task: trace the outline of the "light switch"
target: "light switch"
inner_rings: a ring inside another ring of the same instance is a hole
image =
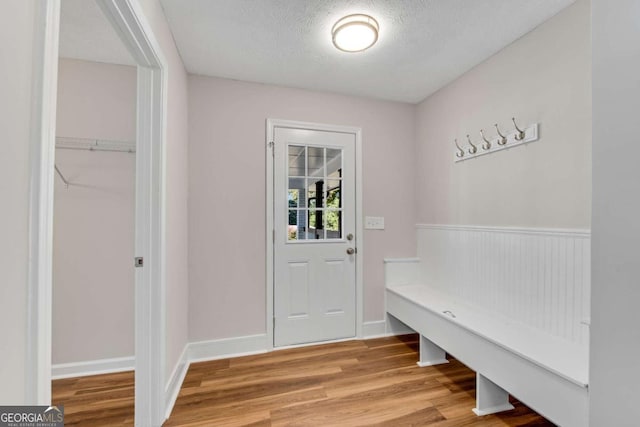
[[[382,230],[385,228],[384,221],[384,217],[378,217],[366,216],[365,219],[364,229]]]

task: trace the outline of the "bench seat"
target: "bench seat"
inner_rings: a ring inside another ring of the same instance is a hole
[[[487,379],[490,386],[505,390],[552,421],[563,426],[586,426],[588,409],[588,346],[567,341],[475,306],[469,305],[438,289],[421,284],[400,284],[386,287],[387,312],[419,333],[426,343],[449,353],[478,373],[479,381]]]

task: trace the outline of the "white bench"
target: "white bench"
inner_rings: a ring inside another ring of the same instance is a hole
[[[567,427],[588,426],[588,345],[568,341],[475,306],[469,305],[447,293],[420,283],[417,259],[403,260],[387,260],[385,264],[386,296],[386,312],[420,334],[420,366],[428,366],[447,362],[445,353],[450,353],[477,373],[476,407],[472,410],[479,416],[512,409],[507,397],[511,394],[556,424]]]

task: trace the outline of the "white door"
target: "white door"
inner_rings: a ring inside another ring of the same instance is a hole
[[[354,337],[356,332],[355,159],[355,134],[304,129],[274,128],[274,219],[275,225],[274,250],[274,346],[281,346]]]

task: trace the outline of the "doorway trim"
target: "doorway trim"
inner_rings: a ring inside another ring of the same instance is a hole
[[[137,113],[135,254],[144,258],[144,267],[135,270],[135,424],[141,426],[161,425],[165,418],[165,222],[165,142],[166,132],[167,62],[140,5],[137,0],[95,0],[138,65],[137,90]],[[60,12],[60,0],[44,0],[36,5],[36,19],[43,29],[34,28],[34,104],[32,121],[35,125],[31,137],[32,158],[30,166],[30,227],[29,248],[30,254],[27,311],[29,321],[27,333],[29,359],[27,369],[29,373],[26,402],[47,405],[51,403],[51,357],[53,194],[58,47]]]
[[[356,200],[355,225],[357,240],[356,273],[356,338],[363,338],[364,308],[363,273],[364,241],[362,218],[362,131],[359,127],[336,125],[290,120],[273,119],[269,118],[266,121],[265,149],[266,155],[266,209],[265,213],[266,223],[265,239],[266,243],[266,324],[267,350],[274,350],[274,238],[275,234],[274,195],[274,143],[275,128],[303,129],[319,131],[337,132],[353,134],[355,138],[355,192]]]

